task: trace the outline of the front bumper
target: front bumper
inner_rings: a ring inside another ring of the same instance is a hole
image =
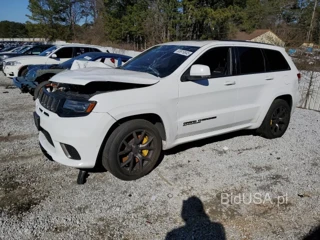
[[[25,93],[29,92],[35,89],[37,85],[37,83],[35,82],[27,81],[23,79],[25,78],[21,77],[16,77],[12,79],[14,80],[13,81],[14,85],[20,89],[21,89],[22,92]]]
[[[5,75],[6,76],[10,78],[13,78],[18,76],[18,74],[19,68],[16,66],[12,66],[4,65],[3,70],[3,71]]]
[[[99,154],[100,149],[107,133],[111,126],[115,123],[115,119],[111,117],[108,113],[95,113],[93,112],[87,116],[83,117],[69,118],[61,118],[56,114],[44,108],[37,98],[36,103],[36,113],[40,118],[39,129],[40,127],[39,136],[39,140],[41,145],[47,153],[51,156],[53,160],[67,166],[83,169],[89,169],[94,167]],[[80,157],[80,160],[70,159],[65,152],[64,146],[66,145],[72,146],[78,153]]]

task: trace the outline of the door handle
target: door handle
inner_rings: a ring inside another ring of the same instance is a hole
[[[269,77],[271,78],[267,78],[264,80],[271,81],[269,80],[274,80],[274,77]]]
[[[234,81],[226,81],[224,84],[227,86],[235,85],[237,83]]]

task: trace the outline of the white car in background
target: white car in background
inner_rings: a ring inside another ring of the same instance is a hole
[[[59,64],[64,62],[72,58],[87,52],[107,52],[106,48],[98,46],[93,45],[75,44],[67,44],[63,45],[56,45],[46,50],[39,55],[35,56],[31,56],[25,57],[26,56],[14,57],[9,59],[3,62],[3,71],[5,75],[10,78],[25,76],[28,70],[28,66],[32,65],[47,64]]]

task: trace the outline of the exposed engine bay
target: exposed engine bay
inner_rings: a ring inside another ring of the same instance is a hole
[[[79,85],[60,83],[50,82],[45,87],[48,92],[54,93],[61,96],[63,95],[67,98],[74,98],[78,99],[80,98],[84,99],[88,99],[95,95],[107,92],[125,90],[146,87],[150,86],[148,85],[136,84],[129,83],[111,82],[91,82],[83,86],[84,85]]]

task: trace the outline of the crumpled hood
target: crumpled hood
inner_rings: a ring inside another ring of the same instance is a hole
[[[79,69],[71,71],[65,71],[58,74],[52,77],[50,81],[54,82],[71,84],[80,85],[85,85],[91,82],[114,82],[129,83],[147,85],[152,85],[160,81],[160,79],[152,75],[147,73],[131,71],[119,69],[92,68],[82,68],[84,69]]]

